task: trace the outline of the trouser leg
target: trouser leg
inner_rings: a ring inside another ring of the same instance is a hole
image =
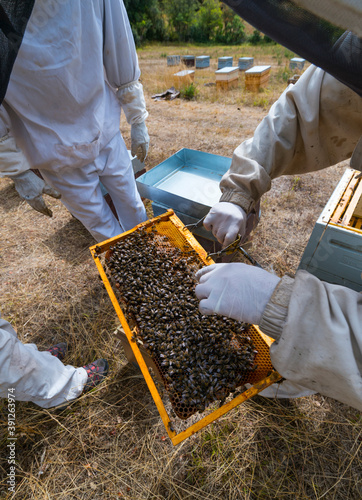
[[[140,195],[138,191],[131,161],[124,140],[119,132],[110,142],[103,151],[107,156],[107,161],[100,175],[100,180],[110,195],[118,215],[119,221],[124,231],[129,230],[147,219],[146,211]]]
[[[65,206],[87,229],[98,242],[108,239],[121,233],[123,230],[104,198],[101,189],[99,181],[99,175],[94,162],[82,168],[54,173],[47,170],[41,172],[46,182],[61,193],[61,201]]]
[[[17,401],[30,401],[44,408],[60,405],[77,397],[81,394],[87,379],[87,373],[85,369],[66,365],[46,351],[41,353],[34,344],[24,344],[20,341],[11,325],[0,317],[0,397],[7,398],[10,393]],[[9,388],[14,390],[9,392]]]

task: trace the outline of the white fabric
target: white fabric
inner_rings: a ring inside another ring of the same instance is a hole
[[[211,231],[215,238],[225,247],[234,242],[239,234],[242,238],[245,235],[247,218],[245,211],[238,205],[231,203],[223,202],[219,202],[212,207],[204,220],[204,226],[206,230]]]
[[[351,30],[359,36],[362,36],[362,4],[360,0],[293,0],[296,4],[330,22],[347,30]]]
[[[120,104],[125,114],[128,123],[132,125],[141,124],[148,117],[148,113],[146,109],[146,105],[143,92],[143,87],[141,83],[137,81],[127,85],[123,86],[117,90],[116,94]]]
[[[122,136],[119,132],[102,151],[94,161],[81,169],[69,170],[66,176],[61,176],[49,171],[42,171],[45,180],[62,194],[62,202],[75,217],[80,220],[98,242],[118,235],[122,232],[131,229],[139,223],[147,219],[146,210],[138,192],[132,167],[132,163]],[[116,209],[120,222],[118,222],[104,198],[100,181],[110,195]]]
[[[362,134],[362,98],[321,69],[311,66],[303,74],[296,84],[287,88],[255,131],[254,137],[246,141],[235,150],[230,169],[222,179],[221,186],[223,193],[221,200],[238,204],[247,211],[270,189],[271,180],[284,174],[294,175],[326,168],[350,157]],[[266,307],[260,327],[268,335],[267,325],[271,326],[271,332],[278,340],[271,346],[270,353],[273,365],[284,378],[308,389],[336,399],[361,410],[362,406],[362,295],[343,286],[329,285],[302,271],[298,271],[295,282],[291,285],[284,277],[274,293],[288,299],[282,303],[273,303],[273,297]]]
[[[362,410],[362,294],[342,286],[325,283],[305,271],[298,271],[290,297],[286,316],[281,324],[280,338],[271,345],[270,352],[272,364],[280,374],[288,380]],[[269,318],[271,324],[273,319]]]
[[[76,398],[81,394],[88,377],[85,369],[63,364],[60,360],[53,356],[48,352],[39,352],[35,344],[24,344],[18,339],[15,331],[9,323],[0,316],[0,397],[5,398],[10,394],[18,401],[30,401],[44,408],[58,406]],[[11,393],[8,389],[15,389]]]
[[[75,0],[60,3],[55,10],[54,15],[50,15],[47,1],[37,0],[35,4],[13,69],[5,98],[5,105],[10,117],[12,129],[18,145],[25,153],[33,168],[57,170],[68,168],[79,168],[93,161],[119,130],[120,108],[115,93],[118,87],[137,81],[140,74],[132,33],[122,0],[97,0],[90,2]],[[144,110],[140,110],[140,121],[144,121]]]
[[[147,115],[141,84],[137,82],[140,72],[132,32],[122,0],[95,0],[91,2],[76,0],[54,4],[53,11],[45,0],[36,0],[12,73],[0,116],[7,112],[10,122],[11,132],[33,168],[39,169],[48,183],[62,194],[62,201],[70,210],[75,217],[79,218],[97,239],[106,239],[120,233],[120,227],[109,210],[99,201],[96,172],[105,178],[111,172],[112,182],[107,188],[122,220],[122,226],[128,229],[130,224],[136,225],[145,219],[145,211],[135,187],[134,176],[126,149],[112,141],[116,136],[118,141],[121,109],[116,93],[120,87],[123,97],[122,105],[131,123],[142,123]],[[113,155],[109,147],[110,141],[115,149]],[[116,158],[116,152],[122,156]]]
[[[196,286],[195,292],[197,297],[200,301],[199,308],[202,315],[217,314],[229,317],[241,322],[253,324],[259,324],[261,320],[264,310],[280,280],[278,277],[262,269],[241,263],[226,263],[222,264],[214,264],[201,269],[195,274],[200,283]]]
[[[350,157],[362,134],[362,98],[350,89],[322,70],[311,65],[302,75],[295,85],[290,85],[275,103],[255,131],[253,138],[243,142],[234,152],[230,169],[223,177],[220,186],[223,193],[219,201],[229,201],[239,205],[247,212],[271,186],[271,180],[282,175],[294,175],[319,170],[335,164]]]
[[[0,138],[0,177],[11,177],[17,175],[30,169],[30,165],[27,159],[22,152],[17,146],[14,138],[8,134]],[[0,125],[6,128],[4,124],[0,120]]]
[[[136,156],[142,163],[146,159],[148,151],[149,145],[149,137],[147,128],[144,122],[132,124],[131,129],[131,152],[132,156]]]

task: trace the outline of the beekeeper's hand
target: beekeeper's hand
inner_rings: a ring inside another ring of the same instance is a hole
[[[149,145],[149,136],[147,128],[145,122],[137,123],[131,125],[131,152],[132,156],[136,156],[142,163],[146,159],[148,151]]]
[[[200,283],[196,286],[195,292],[197,297],[200,301],[199,308],[200,312],[205,315],[216,314],[229,317],[241,322],[259,325],[260,324],[265,308],[280,280],[280,278],[262,269],[241,263],[227,263],[223,264],[214,264],[201,269],[195,274]]]
[[[10,176],[9,177],[13,179],[16,189],[20,197],[28,203],[35,210],[47,216],[52,217],[52,212],[46,204],[42,196],[44,193],[54,198],[59,199],[62,195],[48,185],[33,172],[30,169],[19,174]]]
[[[204,220],[204,226],[207,230],[211,231],[214,236],[224,248],[233,242],[239,234],[242,238],[245,233],[247,216],[245,211],[239,206],[230,202],[219,202],[214,205],[209,212]]]

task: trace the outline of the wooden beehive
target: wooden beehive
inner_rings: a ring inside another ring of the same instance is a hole
[[[239,71],[238,67],[225,67],[216,71],[215,70],[216,84],[217,88],[227,89],[236,87],[238,85]]]
[[[194,81],[195,71],[193,70],[183,70],[174,74],[174,84],[176,87],[180,87],[185,86],[190,84]]]
[[[255,66],[245,71],[245,85],[246,89],[253,91],[258,91],[262,87],[266,87],[268,83],[270,75],[271,66],[263,65],[265,66]]]

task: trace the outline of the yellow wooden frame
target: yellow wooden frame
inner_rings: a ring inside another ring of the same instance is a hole
[[[254,396],[264,389],[282,378],[278,372],[274,371],[268,376],[253,385],[252,387],[204,417],[183,431],[178,433],[173,429],[172,422],[167,412],[157,388],[151,376],[146,363],[138,346],[137,342],[132,341],[133,334],[124,315],[99,258],[100,253],[107,251],[114,244],[119,240],[120,236],[124,237],[141,227],[152,225],[154,221],[172,219],[173,224],[181,230],[186,238],[198,252],[200,256],[206,265],[214,263],[212,260],[207,258],[207,253],[195,239],[191,232],[188,231],[171,209],[165,214],[140,224],[131,230],[91,247],[90,250],[101,278],[105,286],[129,343],[159,412],[169,437],[174,445],[176,445],[197,432],[248,399]],[[268,346],[272,345],[273,340],[261,332],[257,327],[253,325]]]

